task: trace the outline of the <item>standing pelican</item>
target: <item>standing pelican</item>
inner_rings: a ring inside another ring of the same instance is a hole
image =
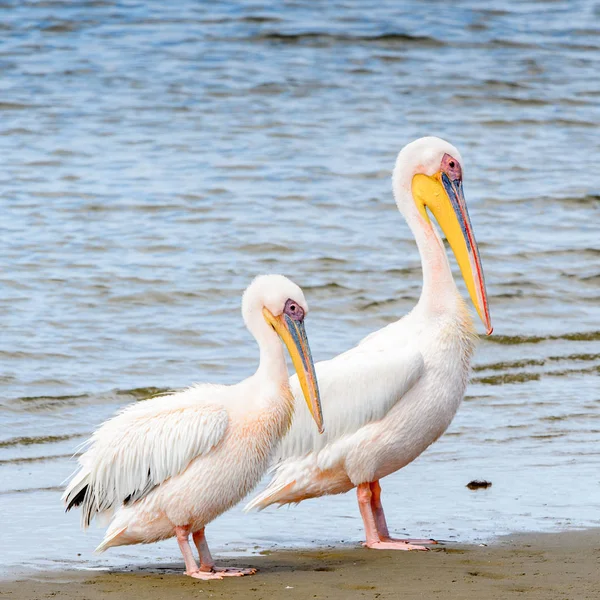
[[[443,434],[453,419],[465,392],[476,335],[468,309],[456,287],[442,241],[429,216],[430,211],[442,228],[458,262],[469,293],[488,334],[492,331],[482,267],[463,195],[461,157],[457,149],[439,138],[425,137],[410,143],[399,153],[393,175],[393,190],[397,205],[414,234],[421,257],[424,282],[419,302],[407,316],[370,335],[349,351],[316,365],[327,432],[319,438],[310,429],[306,411],[297,411],[290,430],[274,455],[274,475],[268,487],[246,507],[263,509],[273,503],[286,504],[324,495],[343,493],[355,487],[366,534],[366,546],[378,549],[425,550],[419,543],[436,543],[432,540],[397,540],[390,537],[381,502],[379,480],[410,463]],[[292,378],[291,386],[296,398],[299,392],[298,381]]]
[[[257,277],[243,294],[242,307],[244,322],[259,344],[260,361],[256,374],[232,386],[201,384],[180,392],[131,405],[105,423],[91,436],[89,449],[79,458],[81,467],[62,496],[67,509],[82,505],[82,527],[86,528],[97,513],[116,513],[98,550],[103,551],[112,546],[155,542],[175,535],[185,561],[186,574],[199,579],[215,579],[255,573],[254,569],[219,568],[214,565],[204,534],[205,526],[239,501],[257,484],[267,468],[274,447],[288,429],[294,412],[294,398],[289,387],[287,367],[279,336],[289,351],[309,410],[321,432],[323,422],[316,378],[304,326],[308,307],[301,289],[283,276],[270,275]],[[191,532],[200,557],[200,568],[196,564],[188,540]]]

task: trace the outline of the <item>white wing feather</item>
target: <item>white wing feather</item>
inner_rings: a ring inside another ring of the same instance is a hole
[[[405,352],[392,351],[388,348],[374,348],[369,344],[362,344],[330,360],[317,363],[316,372],[320,391],[325,427],[324,434],[318,434],[303,398],[297,377],[293,376],[289,381],[296,400],[296,410],[291,428],[280,444],[274,456],[274,464],[295,457],[300,457],[312,452],[318,452],[347,435],[352,434],[370,423],[381,420],[412,386],[417,382],[424,370],[423,358],[420,352],[410,349]]]
[[[179,393],[160,397],[131,405],[101,426],[92,436],[89,442],[89,448],[79,459],[82,468],[74,477],[64,494],[63,499],[68,508],[82,503],[82,525],[88,526],[96,513],[113,510],[122,504],[140,499],[157,485],[182,472],[194,458],[207,453],[218,444],[223,437],[228,425],[228,414],[223,405],[205,401],[212,396],[218,396],[223,388],[219,386],[202,385],[194,387]]]
[[[330,360],[318,363],[315,367],[319,384],[325,427],[324,433],[319,435],[303,399],[297,377],[292,377],[290,382],[296,401],[296,410],[291,428],[278,447],[272,465],[273,477],[266,489],[248,503],[244,510],[262,509],[275,502],[287,502],[286,496],[292,485],[294,490],[298,479],[302,473],[309,478],[315,467],[324,470],[331,468],[359,443],[361,434],[368,435],[369,425],[384,418],[390,411],[423,375],[425,367],[421,353],[410,348],[404,351],[382,347],[370,336],[355,348]]]

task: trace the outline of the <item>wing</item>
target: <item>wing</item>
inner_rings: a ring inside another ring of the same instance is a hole
[[[290,430],[277,449],[274,460],[276,464],[292,457],[300,457],[312,452],[316,452],[369,424],[384,418],[392,408],[420,378],[424,371],[424,361],[420,352],[410,349],[400,353],[397,348],[374,347],[367,343],[362,343],[351,350],[330,360],[317,363],[316,370],[322,405],[325,431],[319,435],[304,401],[296,375],[289,380],[296,400],[294,418]]]
[[[183,392],[146,401],[128,407],[104,424],[94,433],[89,442],[89,448],[80,458],[81,469],[75,476],[65,492],[63,499],[68,510],[74,506],[82,505],[82,525],[87,528],[96,513],[113,510],[119,506],[142,498],[157,485],[182,472],[194,458],[207,453],[222,440],[228,425],[228,413],[222,405],[202,402],[198,400],[210,394],[211,389],[221,386],[197,386]]]

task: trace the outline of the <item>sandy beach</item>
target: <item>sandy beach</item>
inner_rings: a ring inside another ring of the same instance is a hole
[[[600,529],[553,534],[528,534],[501,538],[489,546],[453,545],[440,546],[429,552],[381,552],[357,548],[334,548],[309,551],[285,551],[237,560],[224,560],[222,564],[245,564],[257,567],[261,571],[253,577],[233,578],[212,582],[201,582],[179,575],[183,565],[175,564],[168,567],[153,567],[97,573],[74,571],[29,574],[16,580],[0,582],[0,596],[16,600],[34,600],[52,598],[87,600],[133,597],[147,600],[195,597],[204,598],[258,600],[323,598],[338,599],[370,598],[382,600],[395,598],[466,599],[487,599],[525,598],[537,600],[596,600],[600,594]]]

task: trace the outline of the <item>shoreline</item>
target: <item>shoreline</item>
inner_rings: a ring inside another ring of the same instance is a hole
[[[0,595],[15,600],[52,598],[97,600],[111,594],[116,598],[132,594],[145,600],[172,599],[207,593],[211,598],[255,600],[326,598],[334,600],[366,598],[388,599],[396,598],[483,599],[489,600],[522,597],[543,600],[561,599],[578,600],[595,599],[600,596],[600,528],[553,533],[516,534],[499,538],[489,545],[448,543],[434,547],[428,552],[377,551],[360,548],[322,548],[311,550],[279,550],[257,555],[221,560],[217,563],[226,566],[253,566],[260,570],[255,576],[206,582],[182,576],[183,562],[164,565],[135,566],[106,571],[72,570],[31,572],[13,579],[0,579]]]

